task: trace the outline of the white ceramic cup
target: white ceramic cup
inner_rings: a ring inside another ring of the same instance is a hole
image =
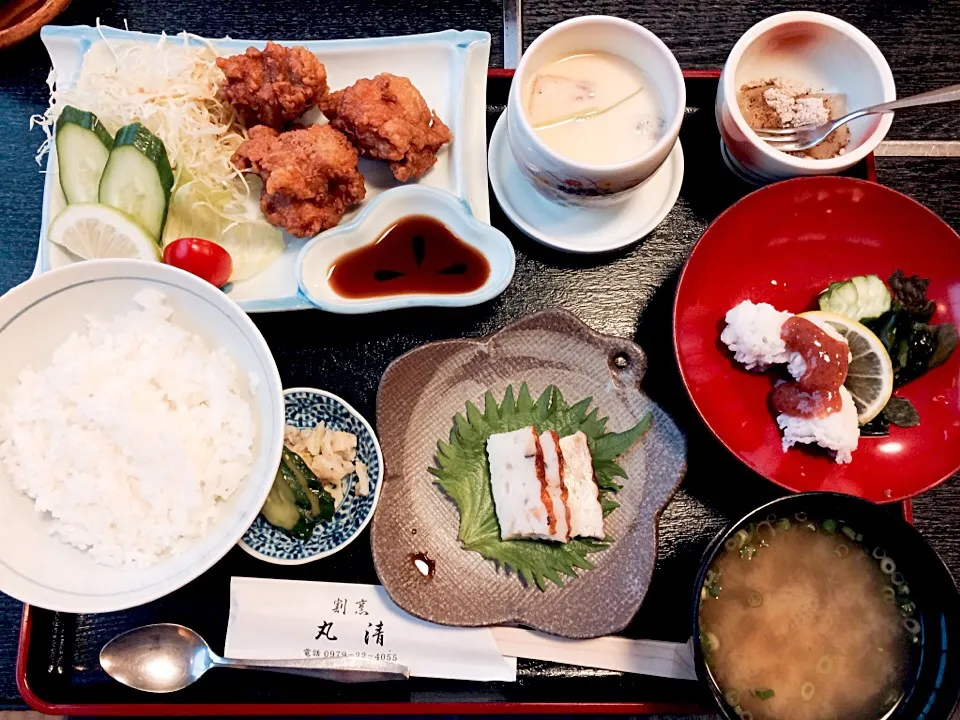
[[[630,21],[608,16],[584,16],[557,24],[538,37],[526,51],[514,76],[507,107],[508,139],[511,152],[521,170],[542,195],[555,202],[570,206],[607,206],[622,200],[661,166],[675,146],[684,114],[686,99],[684,79],[677,60],[663,42],[648,30]],[[576,161],[551,149],[536,134],[524,109],[523,94],[531,78],[546,64],[569,55],[598,51],[609,52],[620,56],[634,64],[646,73],[660,95],[664,122],[662,135],[652,149],[642,155],[612,164],[593,164]]]
[[[837,173],[850,168],[874,150],[889,130],[893,117],[891,113],[867,116],[849,123],[851,138],[843,155],[822,160],[793,156],[779,151],[762,141],[748,125],[737,103],[738,90],[746,83],[781,77],[801,82],[814,90],[846,94],[845,112],[896,99],[895,85],[890,67],[876,45],[863,33],[848,23],[826,14],[798,11],[771,16],[752,27],[736,43],[725,64],[719,85],[715,109],[720,134],[732,161],[749,177],[759,183],[775,181],[792,177]]]

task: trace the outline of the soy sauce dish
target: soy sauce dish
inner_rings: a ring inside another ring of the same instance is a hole
[[[502,232],[475,219],[464,201],[454,195],[426,186],[412,185],[392,189],[377,197],[349,224],[321,234],[303,247],[297,262],[298,283],[301,292],[311,303],[324,310],[336,313],[368,313],[413,306],[440,306],[455,307],[479,304],[498,296],[509,284],[515,270],[515,254],[511,243]]]
[[[706,683],[727,720],[835,718],[846,720],[911,719],[948,720],[960,697],[960,592],[941,559],[914,528],[889,509],[852,496],[829,493],[809,493],[783,497],[755,510],[716,537],[706,551],[695,586],[692,610],[694,649],[698,677]]]

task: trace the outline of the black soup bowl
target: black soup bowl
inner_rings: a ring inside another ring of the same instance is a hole
[[[883,716],[883,720],[949,720],[960,699],[960,593],[954,580],[940,558],[915,528],[894,514],[894,508],[880,506],[852,496],[833,493],[805,493],[783,497],[758,508],[728,527],[711,542],[704,555],[694,589],[692,608],[693,637],[696,668],[699,679],[707,684],[723,714],[729,720],[740,720],[736,710],[728,703],[706,663],[698,623],[701,602],[710,601],[709,593],[702,592],[707,574],[728,540],[735,539],[739,530],[775,517],[793,519],[798,515],[817,521],[829,518],[836,521],[839,529],[845,525],[863,536],[859,543],[869,552],[874,548],[883,548],[887,557],[893,560],[909,588],[909,599],[917,606],[912,616],[919,624],[918,642],[911,654],[901,700]]]

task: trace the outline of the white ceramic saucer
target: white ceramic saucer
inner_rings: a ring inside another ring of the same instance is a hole
[[[728,169],[737,177],[745,182],[754,186],[762,186],[776,181],[764,177],[756,173],[749,170],[733,157],[723,140],[721,138],[720,143],[720,149],[721,155]]]
[[[588,254],[613,251],[635,243],[648,234],[659,225],[676,203],[682,184],[684,168],[683,151],[679,140],[662,166],[645,184],[633,192],[630,198],[611,208],[570,208],[553,203],[541,196],[523,175],[510,152],[507,136],[507,120],[505,111],[498,120],[491,136],[488,157],[488,171],[492,187],[501,207],[510,220],[528,236],[548,246],[567,252]]]

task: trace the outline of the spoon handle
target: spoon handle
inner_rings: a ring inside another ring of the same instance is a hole
[[[258,670],[298,675],[345,683],[376,682],[409,678],[409,671],[407,667],[399,664],[358,657],[338,657],[336,658],[310,658],[287,660],[264,660],[217,658],[212,663],[218,667]]]

